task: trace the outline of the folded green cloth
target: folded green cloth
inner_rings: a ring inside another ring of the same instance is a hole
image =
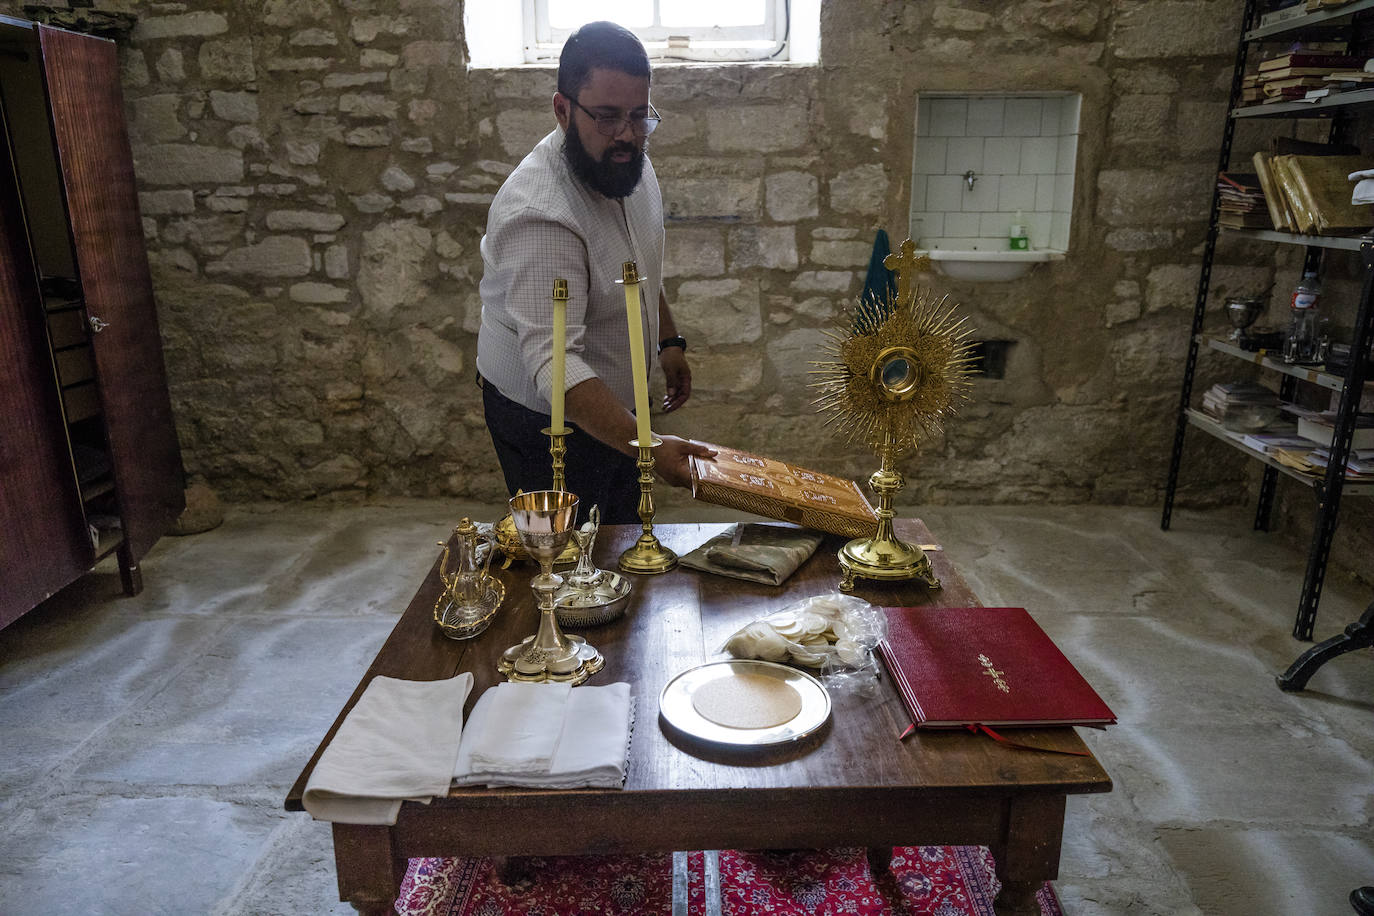
[[[735,528],[714,537],[681,558],[681,565],[715,574],[778,586],[813,554],[823,539],[822,533],[790,526],[764,524],[740,523]]]

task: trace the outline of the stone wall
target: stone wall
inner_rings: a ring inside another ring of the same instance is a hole
[[[1009,284],[954,284],[932,275],[922,279],[961,304],[979,337],[1014,340],[1003,380],[979,380],[963,413],[909,462],[905,501],[1156,502],[1160,501],[1241,4],[1219,0],[1038,0],[911,3],[898,0],[830,0],[822,5],[822,65],[661,65],[654,76],[654,100],[666,119],[651,144],[669,215],[667,290],[691,349],[696,394],[687,409],[658,421],[662,428],[864,477],[876,466],[872,455],[829,438],[811,409],[808,370],[840,308],[859,293],[876,229],[905,238],[917,92],[941,90],[1071,90],[1084,98],[1070,255]],[[292,499],[351,494],[497,498],[503,491],[473,382],[481,235],[487,206],[501,181],[551,125],[552,68],[468,72],[460,2],[445,0],[249,0],[195,3],[97,0],[96,7],[134,14],[138,23],[121,47],[125,95],[177,419],[187,466],[229,499]],[[1188,505],[1233,501],[1248,489],[1244,460],[1192,435],[1181,497]],[[1286,264],[1268,248],[1226,245],[1213,277],[1216,292],[1265,289]],[[1236,366],[1210,361],[1198,385],[1235,374]]]

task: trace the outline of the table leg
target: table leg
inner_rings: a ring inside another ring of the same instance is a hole
[[[867,859],[871,874],[875,877],[885,874],[889,871],[893,855],[893,846],[885,847],[868,847],[867,852]]]
[[[996,900],[996,913],[1014,916],[1038,916],[1041,912],[1035,895],[1044,883],[1057,877],[1063,829],[1066,796],[1027,795],[1006,801],[1001,839],[992,848],[997,876],[1003,887]]]
[[[407,870],[408,860],[396,854],[391,827],[384,826],[357,825],[335,823],[333,828],[336,868],[340,900],[347,902],[365,916],[394,916],[394,903]]]

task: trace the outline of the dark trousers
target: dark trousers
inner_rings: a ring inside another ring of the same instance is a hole
[[[599,507],[602,524],[638,524],[639,472],[634,460],[597,440],[574,426],[574,431],[565,438],[565,481],[567,490],[579,497],[579,520],[585,520],[593,504]],[[531,410],[501,394],[490,382],[479,378],[482,390],[485,419],[509,492],[545,490],[552,487],[552,468],[549,450],[550,438],[540,431],[550,426],[550,416]]]

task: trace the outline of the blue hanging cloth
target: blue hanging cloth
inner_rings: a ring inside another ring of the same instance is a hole
[[[884,229],[879,229],[876,234],[864,285],[861,295],[855,323],[856,329],[866,333],[876,329],[888,315],[887,309],[895,300],[897,293],[896,273],[885,266],[884,261],[892,252],[888,236]]]

